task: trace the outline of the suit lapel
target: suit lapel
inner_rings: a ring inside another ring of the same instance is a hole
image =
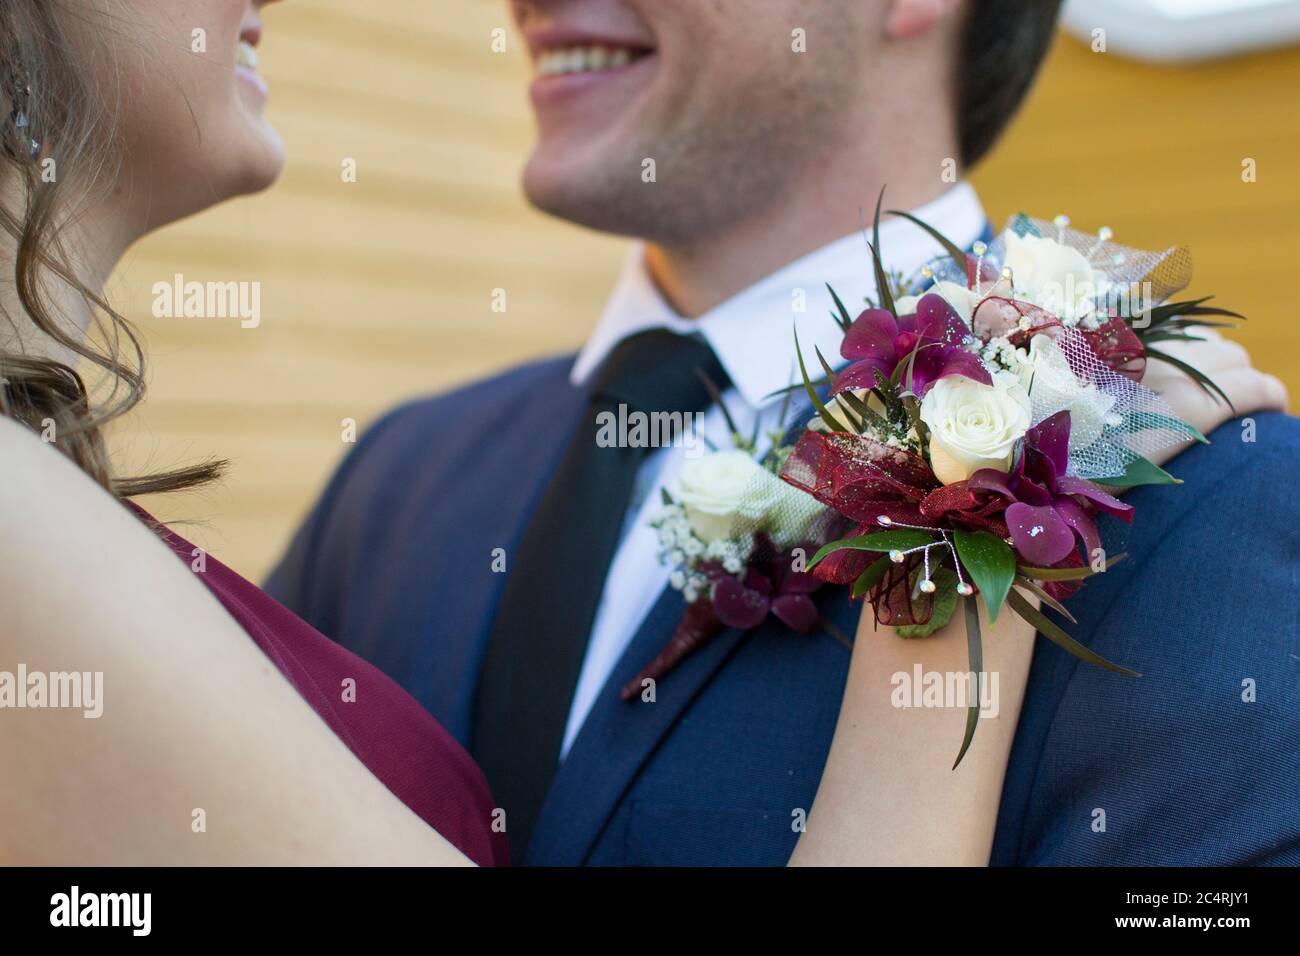
[[[685,607],[681,594],[666,588],[608,679],[558,772],[542,808],[525,862],[545,861],[547,865],[581,866],[626,790],[651,752],[736,648],[745,633],[728,628],[686,658],[657,685],[655,702],[624,702],[618,692],[664,647],[678,624]]]

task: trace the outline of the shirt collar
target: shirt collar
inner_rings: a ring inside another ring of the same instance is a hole
[[[815,349],[837,366],[842,331],[831,315],[832,301],[825,285],[832,286],[854,318],[862,310],[865,298],[876,293],[869,249],[861,233],[853,233],[796,260],[695,319],[678,316],[655,286],[644,266],[644,244],[635,242],[598,324],[572,367],[571,382],[581,385],[621,341],[639,332],[661,327],[682,334],[699,333],[711,346],[741,397],[754,409],[779,399],[774,393],[797,381],[793,332],[796,328],[811,377],[822,376]],[[963,182],[912,213],[966,249],[983,233],[987,219],[973,187]],[[881,223],[881,245],[885,267],[910,276],[941,249],[923,230],[901,217]]]

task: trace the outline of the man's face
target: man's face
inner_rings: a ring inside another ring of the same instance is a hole
[[[855,97],[868,95],[886,0],[577,0],[511,0],[515,19],[528,45],[537,72],[530,91],[537,119],[537,144],[524,172],[525,193],[538,208],[592,228],[668,243],[695,241],[776,199],[849,131]]]

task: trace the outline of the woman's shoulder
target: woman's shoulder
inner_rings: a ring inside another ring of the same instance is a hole
[[[103,709],[92,722],[76,710],[14,710],[0,739],[0,765],[22,758],[39,770],[0,790],[0,861],[123,863],[463,862],[462,858],[355,758],[203,583],[153,529],[79,470],[65,455],[11,421],[0,421],[0,453],[10,472],[0,486],[0,537],[9,549],[0,565],[0,661],[22,662],[28,674],[74,671],[103,681]],[[206,817],[222,821],[223,839],[195,840],[188,814],[176,815],[179,794]],[[118,799],[106,802],[99,797],[109,780]]]
[[[53,441],[8,416],[0,415],[0,459],[5,465],[5,480],[0,483],[0,507],[13,511],[18,515],[29,510],[34,497],[40,503],[66,487],[84,484],[87,490],[103,490],[63,453]],[[111,503],[111,497],[107,497],[105,503]]]
[[[7,610],[0,618],[0,644],[10,656],[26,648],[69,649],[79,641],[79,632],[94,628],[124,597],[118,590],[119,572],[150,552],[150,534],[120,503],[55,446],[16,421],[0,415],[0,459],[6,470],[0,484],[0,541],[4,542],[4,559],[0,564],[0,601]]]
[[[7,560],[0,562],[0,582],[18,576],[32,580],[33,551],[37,549],[47,554],[60,549],[77,547],[78,530],[92,536],[99,522],[85,523],[87,518],[102,516],[106,521],[112,512],[121,510],[117,502],[53,444],[13,419],[0,415],[0,460],[4,465],[4,476],[0,483],[0,540],[4,540]]]

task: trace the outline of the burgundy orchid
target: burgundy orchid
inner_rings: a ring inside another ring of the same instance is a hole
[[[941,295],[930,293],[919,299],[915,315],[896,317],[885,309],[867,309],[853,322],[845,335],[840,354],[852,363],[836,376],[831,395],[850,389],[868,389],[876,387],[876,372],[889,379],[900,364],[914,354],[911,372],[911,391],[920,398],[934,381],[949,375],[962,375],[986,385],[992,385],[992,379],[977,354],[966,349],[965,344],[971,337],[970,329],[953,308]]]
[[[1050,567],[1069,558],[1076,548],[1075,535],[1081,540],[1089,554],[1100,547],[1100,537],[1090,511],[1096,509],[1131,524],[1133,509],[1086,480],[1066,475],[1070,428],[1070,412],[1061,410],[1027,432],[1021,455],[1010,475],[988,469],[978,471],[969,478],[968,487],[974,490],[995,493],[1010,501],[1004,515],[1009,533],[1019,554],[1036,567]]]

